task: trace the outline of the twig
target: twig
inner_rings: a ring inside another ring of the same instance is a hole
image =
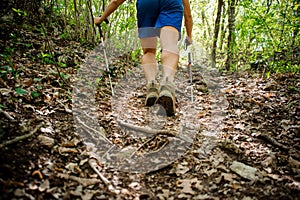
[[[138,126],[133,124],[128,123],[121,120],[117,120],[117,123],[118,121],[119,125],[124,126],[129,129],[130,129],[138,131],[145,133],[157,135],[166,135],[175,137],[176,135],[176,134],[168,130],[160,130],[154,129],[143,127]]]
[[[5,111],[0,108],[0,113],[2,113],[6,118],[10,120],[14,120],[14,118]]]
[[[145,142],[131,154],[129,158],[131,158],[135,155],[133,154],[137,154],[135,153],[137,152],[141,149],[148,143],[154,139],[154,137],[152,137]]]
[[[121,193],[120,192],[120,191],[116,189],[115,188],[110,182],[97,168],[98,167],[97,160],[93,158],[90,158],[89,163],[89,164],[93,170],[97,173],[100,178],[105,184],[108,188],[109,191],[115,194]]]
[[[76,117],[76,118],[79,122],[81,124],[88,129],[94,132],[95,132],[100,135],[104,137],[101,137],[107,142],[110,144],[112,144],[112,142],[105,137],[102,133],[86,125],[84,122],[79,119],[79,117]]]
[[[130,157],[131,159],[134,155],[135,153],[136,155],[136,151],[137,152],[141,149],[148,143],[152,141],[155,137],[153,137],[151,138],[145,142],[131,154]],[[155,153],[158,152],[165,147],[168,143],[164,143],[158,150],[155,150],[151,153]]]
[[[90,185],[94,185],[100,182],[100,180],[94,178],[94,179],[85,178],[77,177],[72,175],[61,173],[57,173],[57,177],[62,178],[67,180],[71,180],[75,181],[79,183],[85,187]]]
[[[109,180],[97,169],[98,163],[97,165],[97,160],[92,158],[89,160],[89,164],[93,170],[97,173],[101,180],[108,186],[111,184]]]
[[[23,140],[28,138],[35,134],[42,126],[43,124],[42,122],[41,124],[37,125],[34,130],[33,129],[30,133],[20,136],[14,138],[14,139],[6,141],[1,144],[0,145],[0,149],[6,146],[7,145]]]
[[[266,134],[263,134],[263,133],[258,136],[259,137],[269,142],[275,146],[285,151],[291,150],[290,149],[289,147],[278,142],[273,138],[270,136]]]

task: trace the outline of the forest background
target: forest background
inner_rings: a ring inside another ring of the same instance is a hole
[[[289,1],[261,0],[257,1],[241,0],[231,0],[205,1],[191,0],[191,4],[193,12],[194,26],[194,39],[195,43],[206,49],[212,60],[219,68],[228,70],[261,69],[268,75],[274,72],[295,72],[299,70],[299,48],[300,4],[297,0]],[[29,1],[23,0],[19,1],[3,0],[1,6],[1,20],[9,20],[13,23],[20,24],[49,36],[59,37],[66,40],[74,40],[79,41],[83,44],[91,44],[95,45],[99,40],[95,26],[93,24],[93,17],[101,14],[103,7],[108,4],[108,1],[76,0],[72,1],[66,0],[53,0],[45,1],[37,0]],[[123,35],[127,31],[134,31],[136,27],[135,1],[129,0],[124,3],[109,19],[110,23],[104,26],[104,31],[107,38],[113,37],[118,39],[118,35]],[[4,46],[1,53],[2,61],[2,71],[4,66],[8,62],[10,56],[16,50],[8,46]],[[6,37],[23,37],[17,34],[13,35],[6,35]]]
[[[176,117],[168,117],[164,132],[179,129],[178,124],[185,120],[198,127],[190,148],[182,157],[157,171],[147,174],[132,174],[114,171],[106,165],[98,164],[104,179],[98,176],[89,162],[88,148],[82,141],[84,133],[106,136],[106,140],[128,150],[137,149],[135,153],[155,152],[176,137],[156,135],[149,139],[132,137],[121,129],[113,115],[116,109],[110,103],[113,98],[107,74],[104,69],[98,28],[93,25],[93,17],[100,15],[108,4],[107,0],[1,0],[0,7],[0,182],[1,199],[134,199],[147,196],[162,199],[299,199],[300,183],[300,148],[299,143],[300,83],[299,79],[300,61],[300,3],[296,0],[190,0],[194,22],[192,54],[205,59],[193,63],[193,84],[194,104],[190,104],[190,77],[187,68],[187,60],[182,60],[177,75],[178,95],[187,95],[178,102]],[[135,1],[127,0],[109,19],[109,23],[101,25],[106,41],[108,56],[111,62],[109,68],[113,86],[120,85],[124,74],[139,69],[141,53],[136,34],[136,18]],[[141,85],[143,73],[130,73],[136,75],[135,88],[130,102],[122,102],[123,119],[143,127],[149,126],[148,110],[143,106],[145,90]],[[96,102],[94,107],[87,103],[75,102],[76,93]],[[78,89],[80,73],[90,75],[91,80],[83,81],[85,87]],[[82,110],[97,111],[97,117],[85,112],[76,112],[80,105]],[[197,114],[183,109],[189,105],[194,105]],[[78,120],[77,113],[83,113],[86,120]],[[99,77],[94,71],[104,72]],[[235,169],[237,165],[242,167],[240,172]],[[92,93],[85,88],[94,87]],[[182,115],[191,116],[192,120]],[[96,128],[89,122],[97,124]]]

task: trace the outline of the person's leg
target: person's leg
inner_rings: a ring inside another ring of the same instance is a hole
[[[157,41],[157,37],[150,37],[146,38],[142,38],[140,39],[142,48],[143,50],[142,65],[145,75],[145,77],[147,81],[147,83],[154,81],[155,81],[158,70],[158,65],[156,59],[156,51]]]
[[[137,5],[136,3],[137,8],[138,30],[140,40],[143,51],[142,65],[147,83],[146,88],[147,86],[146,106],[152,106],[157,99],[158,95],[158,85],[155,81],[158,70],[158,65],[156,59],[157,36],[159,36],[158,33],[159,33],[155,26],[156,21],[159,14],[159,1],[147,0],[137,0]]]
[[[146,85],[147,91],[146,99],[145,104],[147,106],[153,106],[156,101],[158,97],[158,85],[156,82],[156,76],[158,72],[158,65],[156,59],[156,55],[157,37],[148,37],[146,38],[142,38],[140,39],[142,48],[143,50],[142,65],[147,83]]]
[[[168,76],[168,80],[172,82],[174,81],[174,79],[177,69],[179,57],[179,52],[177,44],[178,42],[179,37],[179,33],[177,29],[171,26],[164,26],[166,27],[162,27],[160,37],[161,46],[162,50],[161,58],[163,69],[163,80],[165,80]]]
[[[171,26],[165,26],[161,28],[160,39],[162,51],[161,58],[163,69],[163,78],[160,83],[159,96],[156,103],[162,105],[166,112],[168,116],[174,116],[176,108],[175,105],[176,98],[175,97],[175,86],[173,82],[177,69],[178,62],[179,58],[179,52],[177,44],[179,37],[179,33],[177,29]]]

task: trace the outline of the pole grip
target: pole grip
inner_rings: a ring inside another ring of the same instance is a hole
[[[101,26],[101,24],[98,24],[97,26],[99,31],[100,37],[100,38],[104,38],[103,32]],[[109,20],[107,18],[103,21],[107,24],[109,24]]]
[[[97,25],[99,31],[100,37],[101,38],[103,38],[103,33],[100,25],[101,24]]]

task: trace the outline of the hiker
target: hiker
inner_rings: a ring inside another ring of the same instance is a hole
[[[176,110],[175,103],[175,88],[174,81],[179,59],[179,51],[177,43],[180,38],[180,34],[183,16],[187,34],[185,41],[187,45],[192,44],[192,27],[193,25],[189,0],[137,0],[136,4],[138,24],[138,33],[143,51],[142,65],[147,83],[147,93],[145,105],[147,106],[151,106],[158,103],[164,107],[168,116],[174,115]],[[101,24],[106,18],[118,8],[118,6],[125,2],[125,0],[112,0],[104,11],[102,17],[94,17],[94,23],[97,25]],[[162,50],[161,57],[163,72],[163,77],[159,85],[156,81],[156,76],[158,72],[158,64],[156,60],[157,37],[159,37]]]

